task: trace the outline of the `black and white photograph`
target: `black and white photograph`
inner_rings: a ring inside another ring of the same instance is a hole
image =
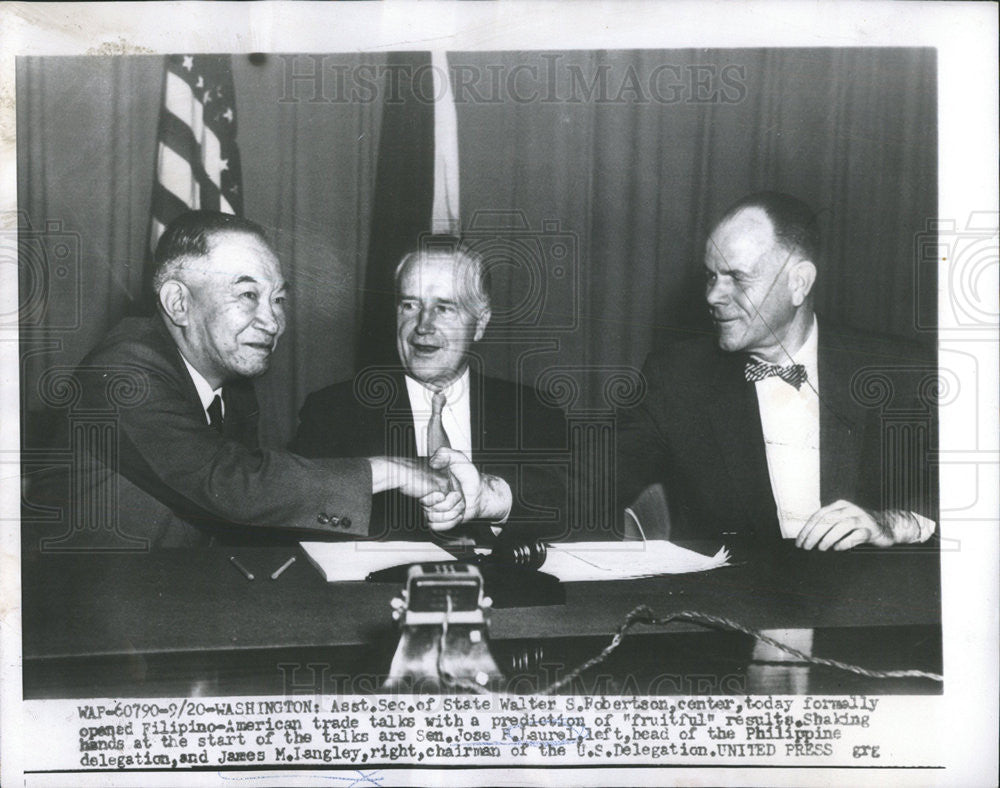
[[[6,4],[4,38],[3,301],[4,614],[3,779],[32,785],[401,784],[996,784],[997,594],[997,19],[986,4],[907,3],[757,4],[623,3],[624,19],[597,3],[294,3]]]

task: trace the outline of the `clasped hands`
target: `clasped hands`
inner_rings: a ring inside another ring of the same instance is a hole
[[[509,485],[501,478],[480,472],[464,453],[453,449],[441,448],[430,459],[378,458],[371,460],[373,471],[373,492],[394,489],[419,500],[430,528],[435,531],[445,531],[473,519],[485,519],[495,522],[504,520],[509,514],[512,497]]]

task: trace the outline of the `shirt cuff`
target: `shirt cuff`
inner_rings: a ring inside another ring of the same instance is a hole
[[[918,543],[922,543],[928,540],[934,534],[936,527],[936,523],[928,518],[913,512],[909,512],[910,516],[914,519],[918,528],[918,537],[915,541]]]
[[[935,532],[936,524],[928,518],[914,512],[898,509],[889,509],[876,514],[877,521],[881,518],[880,528],[884,531],[888,530],[893,544],[914,544],[926,542]]]
[[[512,491],[508,482],[501,477],[496,476],[492,476],[493,481],[492,492],[496,494],[497,500],[506,502],[506,510],[501,518],[490,520],[490,526],[495,536],[499,536],[509,518],[513,505]]]

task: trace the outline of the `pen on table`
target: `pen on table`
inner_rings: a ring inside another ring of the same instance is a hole
[[[296,561],[296,557],[292,556],[282,565],[273,573],[269,576],[272,580],[276,580],[284,571]]]
[[[229,560],[246,578],[247,580],[252,581],[255,579],[254,574],[251,572],[237,560],[235,556],[230,556]]]

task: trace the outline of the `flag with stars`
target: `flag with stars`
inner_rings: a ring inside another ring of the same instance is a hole
[[[190,209],[210,209],[239,215],[243,213],[241,168],[236,140],[237,124],[231,57],[227,55],[173,55],[166,58],[165,79],[158,131],[157,158],[152,204],[152,249],[167,225],[183,211]]]

